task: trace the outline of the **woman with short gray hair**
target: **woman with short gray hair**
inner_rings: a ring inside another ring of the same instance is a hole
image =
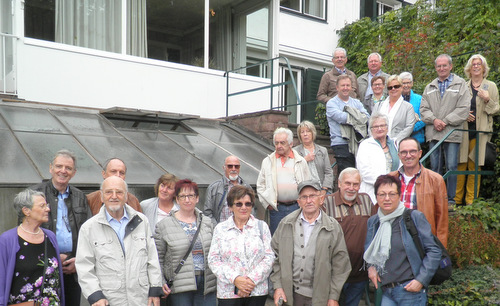
[[[19,226],[5,232],[0,237],[0,269],[2,273],[0,277],[0,305],[15,304],[31,301],[39,302],[44,305],[65,305],[63,285],[63,276],[58,247],[55,234],[49,230],[41,228],[42,223],[48,222],[50,207],[46,202],[44,194],[30,189],[22,190],[15,198],[13,205],[18,216]]]

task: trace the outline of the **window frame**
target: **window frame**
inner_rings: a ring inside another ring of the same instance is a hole
[[[299,10],[294,9],[284,6],[280,5],[280,11],[284,12],[289,13],[303,17],[320,21],[326,21],[327,19],[327,15],[328,1],[326,0],[320,0],[323,4],[323,16],[317,16],[310,14],[304,12],[305,2],[307,0],[299,0]]]

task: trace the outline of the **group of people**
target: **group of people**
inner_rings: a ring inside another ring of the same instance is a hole
[[[484,166],[486,147],[486,143],[492,138],[493,124],[493,116],[500,111],[498,88],[495,84],[487,79],[489,68],[487,61],[482,55],[476,54],[470,57],[464,69],[469,82],[452,72],[452,58],[446,54],[439,55],[435,60],[435,69],[438,77],[427,85],[421,96],[413,91],[413,75],[409,72],[404,72],[398,75],[389,75],[382,71],[382,57],[377,53],[370,54],[367,59],[369,71],[359,77],[345,67],[347,60],[347,51],[342,48],[336,48],[333,54],[333,69],[323,75],[316,98],[326,104],[326,114],[330,131],[330,142],[337,164],[339,173],[347,167],[358,167],[363,178],[362,191],[368,192],[375,201],[373,186],[376,178],[397,169],[399,161],[395,150],[402,139],[412,135],[421,145],[426,144],[432,152],[430,156],[431,169],[442,175],[449,171],[475,171],[476,153],[479,170]],[[480,176],[474,191],[475,175],[457,175],[453,173],[447,177],[447,199],[450,204],[471,204],[479,189]],[[434,149],[440,141],[444,142]],[[365,125],[369,122],[367,131]],[[478,143],[476,152],[476,138]]]

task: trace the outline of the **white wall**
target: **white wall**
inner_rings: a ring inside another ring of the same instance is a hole
[[[17,51],[18,76],[17,85],[19,98],[28,100],[68,105],[99,108],[122,107],[198,115],[207,118],[216,118],[225,116],[226,108],[226,81],[222,71],[213,70],[112,53],[38,40],[26,38],[19,40]],[[230,115],[269,109],[269,90],[230,98]],[[244,76],[238,76],[229,83],[232,91],[252,88],[268,85],[267,80]]]

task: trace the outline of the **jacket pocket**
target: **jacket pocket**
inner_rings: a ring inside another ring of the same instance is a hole
[[[102,274],[100,275],[98,274],[99,281],[100,285],[103,290],[116,290],[120,289],[121,285],[121,281],[117,274]]]

